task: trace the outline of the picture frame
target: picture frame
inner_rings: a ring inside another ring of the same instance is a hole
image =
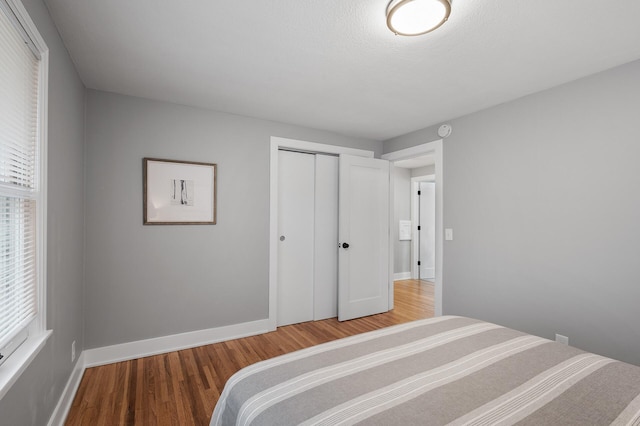
[[[217,164],[198,162],[173,160],[144,157],[143,162],[143,225],[215,225],[217,213]]]

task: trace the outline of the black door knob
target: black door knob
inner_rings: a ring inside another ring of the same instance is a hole
[[[347,243],[343,243],[342,246],[342,248],[346,249],[349,248],[349,244]]]

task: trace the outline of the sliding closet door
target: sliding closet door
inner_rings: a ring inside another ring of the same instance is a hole
[[[314,320],[337,317],[338,285],[338,184],[339,158],[334,156],[316,154],[315,181],[315,253],[314,282]]]
[[[279,151],[278,178],[278,218],[279,236],[278,259],[277,325],[280,326],[313,320],[314,302],[313,286],[314,280],[314,226],[315,204],[314,188],[315,184],[315,155],[285,151]]]

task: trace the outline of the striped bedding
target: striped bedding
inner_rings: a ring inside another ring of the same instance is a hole
[[[210,425],[332,425],[336,424],[403,425],[419,424],[440,425],[640,425],[640,368],[493,324],[463,317],[443,316],[387,328],[327,343],[288,354],[246,367],[229,379],[214,410]]]

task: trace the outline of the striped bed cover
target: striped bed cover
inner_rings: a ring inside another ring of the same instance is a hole
[[[462,317],[444,316],[404,324],[342,339],[291,353],[246,367],[229,379],[214,410],[210,425],[321,425],[348,424],[383,425],[610,425],[640,425],[640,368],[490,323]]]

